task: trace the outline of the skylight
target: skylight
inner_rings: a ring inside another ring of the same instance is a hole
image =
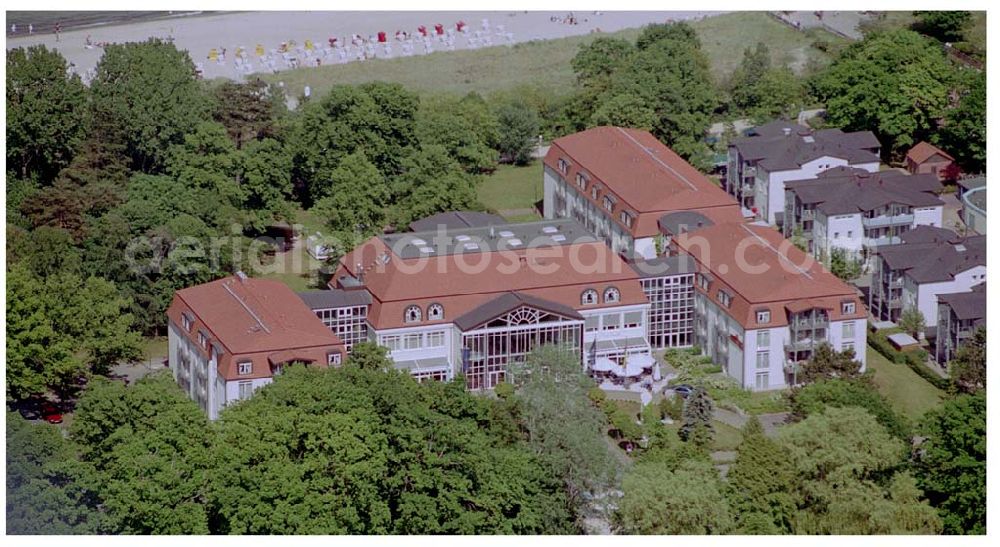
[[[465,243],[463,247],[467,250],[478,250],[480,246],[476,243]]]
[[[470,241],[471,237],[467,235],[461,234],[462,235],[458,235],[454,238],[458,241],[463,242]]]
[[[552,236],[553,241],[561,242],[566,241],[566,237],[561,234],[557,234]]]
[[[415,238],[411,240],[411,243],[415,246],[426,246],[427,244],[428,243],[424,240],[419,238]]]
[[[512,246],[518,246],[522,245],[522,241],[520,239],[516,238],[511,238],[507,240],[507,243]]]
[[[546,226],[544,227],[543,227],[542,231],[547,234],[553,234],[558,232],[559,231],[557,227],[553,226]]]
[[[514,236],[514,233],[508,230],[503,230],[498,233],[502,237],[509,238]]]
[[[423,253],[430,254],[434,252],[434,249],[430,247],[426,246],[422,246],[419,250]]]

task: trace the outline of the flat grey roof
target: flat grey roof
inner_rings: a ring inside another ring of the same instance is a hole
[[[436,230],[440,226],[450,229],[477,227],[487,227],[491,225],[503,225],[508,223],[503,217],[493,214],[475,211],[452,211],[435,214],[409,223],[410,230],[415,232]]]
[[[697,265],[694,259],[690,255],[684,254],[658,257],[653,259],[641,260],[630,261],[630,265],[642,278],[669,277],[667,276],[697,273]]]
[[[296,293],[311,310],[327,309],[354,306],[370,305],[371,301],[371,297],[367,290],[354,290],[331,289],[327,290],[316,290]]]
[[[397,257],[404,259],[506,250],[556,246],[598,241],[582,224],[572,219],[555,219],[524,223],[495,225],[486,227],[441,228],[429,231],[400,233],[379,236]]]

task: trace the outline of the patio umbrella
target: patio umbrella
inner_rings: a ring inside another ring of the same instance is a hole
[[[660,381],[662,378],[662,374],[661,369],[659,363],[656,363],[653,368],[653,380],[656,381]]]
[[[619,368],[614,362],[607,358],[602,357],[596,359],[594,364],[591,366],[591,370],[597,372],[605,372],[612,371]]]

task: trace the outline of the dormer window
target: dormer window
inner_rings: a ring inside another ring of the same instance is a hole
[[[182,326],[184,330],[190,332],[193,327],[193,321],[190,315],[185,312],[183,312],[181,316]]]
[[[593,200],[597,200],[599,195],[599,192],[600,188],[596,184],[591,187],[591,196]]]
[[[615,204],[615,200],[610,196],[605,195],[603,201],[603,206],[606,210],[611,211],[613,210]]]
[[[198,336],[198,342],[203,348],[208,349],[209,343],[207,335],[203,331],[199,331]]]
[[[239,362],[238,365],[238,375],[248,375],[252,373],[252,362]]]
[[[770,322],[770,310],[758,310],[756,313],[757,324],[766,324]]]
[[[856,313],[856,306],[855,302],[849,302],[842,302],[842,315],[851,315]]]
[[[620,215],[621,222],[628,228],[631,228],[633,224],[633,216],[626,211],[622,211]]]
[[[587,289],[582,293],[581,297],[581,301],[582,305],[592,305],[598,303],[598,294],[596,290],[591,289]]]
[[[581,189],[585,189],[587,185],[588,180],[586,176],[581,173],[577,173],[576,178],[576,183]]]
[[[604,292],[604,303],[614,303],[619,302],[620,298],[620,292],[617,288],[613,287],[607,287]]]
[[[342,362],[342,354],[337,352],[327,354],[328,362],[328,366],[339,366]]]
[[[428,320],[432,321],[439,320],[444,318],[443,306],[437,303],[429,305],[427,312]]]
[[[564,174],[568,174],[569,168],[569,162],[562,158],[559,158],[558,163],[558,168],[560,172]]]
[[[420,322],[422,318],[422,313],[420,307],[414,305],[407,307],[404,313],[404,322],[409,323],[413,323]]]
[[[707,275],[703,274],[697,274],[698,283],[699,287],[704,290],[708,291],[711,281]]]
[[[720,289],[717,294],[718,301],[725,307],[728,308],[731,306],[732,301],[732,297],[729,293],[724,290]]]

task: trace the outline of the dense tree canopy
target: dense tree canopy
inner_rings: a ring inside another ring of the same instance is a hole
[[[795,474],[788,466],[789,455],[777,443],[765,436],[762,426],[756,417],[752,417],[744,427],[736,459],[727,475],[730,502],[736,515],[737,530],[741,533],[752,534],[774,534],[791,532],[797,503],[792,495],[795,483]]]
[[[7,169],[23,178],[36,177],[45,184],[49,183],[62,168],[68,165],[84,135],[87,100],[86,89],[78,76],[67,71],[67,63],[60,53],[40,45],[27,48],[16,48],[7,50],[6,86],[7,124],[6,129]]]
[[[624,534],[724,534],[731,530],[733,524],[731,511],[724,494],[725,488],[716,470],[709,463],[696,461],[685,461],[675,471],[655,462],[638,464],[624,479],[622,497],[616,517],[616,524]]]
[[[986,534],[986,400],[985,391],[975,395],[963,395],[943,403],[940,408],[932,410],[925,417],[918,431],[924,439],[919,447],[915,461],[915,471],[919,487],[925,491],[932,505],[937,508],[943,521],[945,534]]]
[[[935,121],[945,114],[950,90],[954,84],[955,72],[938,45],[917,33],[909,30],[894,30],[867,35],[864,39],[848,46],[828,68],[816,75],[812,82],[813,93],[826,104],[827,123],[846,131],[872,130],[882,143],[885,157],[899,159],[909,147],[928,138],[935,128]]]
[[[943,125],[935,136],[937,144],[943,146],[956,160],[962,170],[968,173],[986,173],[986,72],[970,73],[966,79],[968,83],[961,88],[962,95],[957,106],[948,110]]]
[[[114,44],[107,46],[97,66],[97,73],[90,87],[95,115],[106,116],[119,125],[132,169],[147,171],[162,168],[168,146],[181,142],[185,133],[207,117],[210,105],[195,78],[195,67],[186,51],[179,51],[173,44],[153,38],[145,42]]]

